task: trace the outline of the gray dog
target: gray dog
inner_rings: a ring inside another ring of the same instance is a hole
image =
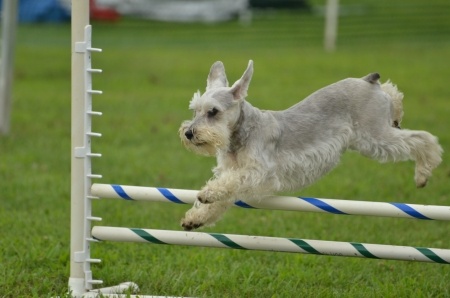
[[[217,165],[213,170],[214,175],[199,192],[197,200],[181,221],[182,226],[186,231],[214,224],[237,199],[256,198],[282,191],[302,189],[318,180],[337,165],[341,156],[347,149],[356,150],[363,155],[382,162],[411,160],[415,161],[415,182],[418,187],[424,187],[433,170],[441,161],[442,150],[436,137],[425,131],[399,129],[403,114],[402,105],[403,94],[390,82],[379,84],[379,76],[376,72],[361,78],[348,78],[320,89],[302,101],[284,111],[268,111],[257,109],[245,100],[253,72],[253,62],[249,61],[248,67],[241,78],[229,87],[223,63],[219,61],[212,65],[207,81],[206,91],[203,95],[199,92],[195,93],[189,107],[194,113],[194,119],[182,123],[179,134],[183,144],[192,151],[217,158]]]

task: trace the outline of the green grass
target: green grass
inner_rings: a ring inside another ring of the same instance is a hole
[[[349,76],[360,77],[372,71],[379,71],[383,79],[391,78],[405,93],[403,127],[428,130],[439,137],[445,152],[450,149],[449,121],[450,110],[448,82],[450,71],[447,61],[450,53],[450,7],[446,1],[436,1],[436,5],[421,5],[417,0],[406,6],[367,1],[356,3],[340,21],[341,27],[337,53],[323,53],[321,44],[323,19],[317,15],[270,12],[255,14],[252,25],[244,26],[235,21],[214,25],[192,24],[174,24],[128,20],[115,24],[93,24],[94,46],[103,48],[103,53],[93,55],[93,66],[104,71],[94,76],[94,87],[105,92],[94,98],[94,108],[105,115],[94,120],[94,128],[104,136],[94,141],[93,148],[104,156],[94,162],[94,172],[104,175],[100,182],[197,189],[209,178],[214,159],[196,156],[181,147],[177,134],[179,124],[192,115],[186,107],[194,91],[204,88],[209,66],[216,60],[224,60],[229,80],[233,81],[241,75],[249,59],[255,60],[255,71],[248,100],[262,109],[283,109],[295,103],[320,87]],[[11,135],[0,138],[0,249],[0,297],[49,297],[66,293],[69,272],[70,174],[70,25],[29,25],[19,27],[17,50]],[[450,297],[450,266],[431,264],[276,253],[118,243],[93,244],[92,257],[102,259],[102,263],[92,266],[94,277],[110,285],[129,280],[139,283],[143,294],[213,297]],[[235,209],[229,211],[220,223],[204,231],[343,241],[450,248],[449,223],[441,222],[255,210]],[[444,160],[425,189],[416,190],[413,180],[413,162],[382,165],[353,153],[346,153],[339,167],[314,186],[301,191],[297,195],[377,201],[399,201],[423,204],[450,205],[450,158],[444,153]],[[94,203],[94,215],[103,217],[102,225],[180,230],[179,221],[188,207],[163,204],[132,203],[120,201],[100,201]]]

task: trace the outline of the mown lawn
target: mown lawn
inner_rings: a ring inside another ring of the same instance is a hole
[[[372,71],[380,72],[383,80],[392,79],[405,94],[403,127],[427,130],[438,136],[445,151],[450,149],[449,57],[450,53],[450,5],[445,1],[432,1],[430,5],[407,1],[389,6],[383,1],[377,4],[367,1],[347,6],[347,15],[340,20],[341,28],[337,53],[324,53],[321,42],[323,19],[317,14],[295,14],[291,12],[273,12],[255,13],[252,25],[243,25],[236,21],[217,24],[175,24],[127,20],[114,24],[93,23],[94,46],[104,50],[93,55],[93,66],[104,71],[94,76],[94,87],[105,92],[94,98],[94,109],[104,113],[94,121],[95,130],[104,135],[93,143],[94,150],[104,155],[94,163],[94,172],[102,174],[101,183],[111,183],[197,189],[210,177],[214,159],[196,156],[182,148],[177,133],[180,122],[191,117],[187,107],[193,93],[204,88],[209,67],[216,60],[224,61],[230,82],[239,78],[251,58],[255,63],[255,72],[247,99],[262,109],[283,109],[297,102],[320,87],[349,76],[361,77]],[[69,272],[70,176],[70,25],[61,25],[21,25],[18,31],[12,124],[11,134],[0,138],[0,277],[0,297],[48,297],[66,293]],[[94,277],[110,285],[130,280],[139,284],[142,294],[212,297],[450,297],[450,266],[431,264],[276,253],[118,243],[101,243],[92,246],[92,257],[102,259],[102,264],[92,265]],[[449,248],[449,223],[442,222],[238,209],[234,208],[214,227],[203,230],[208,232],[263,235],[284,237]],[[382,165],[353,153],[346,153],[338,168],[314,186],[296,193],[303,196],[379,201],[393,201],[450,206],[450,158],[444,152],[444,160],[425,189],[417,190],[413,183],[413,162]],[[189,206],[106,201],[95,202],[93,215],[103,217],[102,225],[180,230],[179,221]]]

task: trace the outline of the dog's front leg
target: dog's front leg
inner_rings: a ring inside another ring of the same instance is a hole
[[[186,212],[185,217],[181,221],[181,226],[187,231],[199,228],[205,226],[210,226],[220,219],[223,214],[234,203],[230,201],[225,201],[208,204],[204,204],[197,200],[195,202],[193,207]]]
[[[233,201],[235,198],[235,194],[238,193],[240,187],[242,183],[241,175],[237,172],[233,171],[227,171],[212,179],[208,181],[198,194],[197,198],[201,203],[208,204],[215,202],[224,201]]]

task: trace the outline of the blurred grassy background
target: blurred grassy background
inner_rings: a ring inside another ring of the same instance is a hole
[[[322,48],[323,20],[319,1],[313,1],[313,12],[271,11],[254,11],[252,23],[245,26],[237,21],[214,24],[183,24],[124,19],[117,23],[93,23],[94,46],[103,48],[103,52],[93,54],[93,66],[104,71],[94,77],[94,87],[105,92],[94,98],[94,108],[105,115],[94,120],[94,129],[104,135],[93,143],[94,150],[104,155],[94,162],[94,172],[104,175],[101,183],[113,183],[197,189],[210,177],[214,159],[196,156],[182,148],[176,132],[181,121],[192,117],[187,107],[193,93],[204,88],[210,65],[217,60],[224,61],[230,83],[239,78],[251,58],[255,61],[255,72],[247,99],[261,109],[284,109],[321,87],[346,77],[360,77],[377,70],[384,80],[391,78],[405,94],[403,127],[428,130],[439,137],[445,152],[450,149],[449,108],[450,4],[445,0],[421,1],[383,1],[342,1],[338,46],[336,53],[325,53]],[[44,297],[65,294],[69,273],[70,156],[70,24],[58,25],[22,25],[18,28],[12,128],[10,136],[0,138],[0,248],[0,297]],[[248,252],[195,248],[106,243],[93,246],[92,256],[103,260],[93,267],[94,277],[112,285],[128,280],[138,283],[146,294],[221,297],[449,297],[450,267],[441,265],[259,252]],[[272,211],[253,211],[232,209],[217,226],[204,231],[449,248],[448,223]],[[381,164],[347,152],[338,168],[314,186],[301,191],[296,195],[379,201],[396,201],[450,206],[449,157],[444,152],[444,160],[425,190],[416,190],[413,180],[413,163]],[[179,229],[179,221],[188,206],[101,201],[95,203],[93,215],[103,217],[102,224],[146,228]]]

